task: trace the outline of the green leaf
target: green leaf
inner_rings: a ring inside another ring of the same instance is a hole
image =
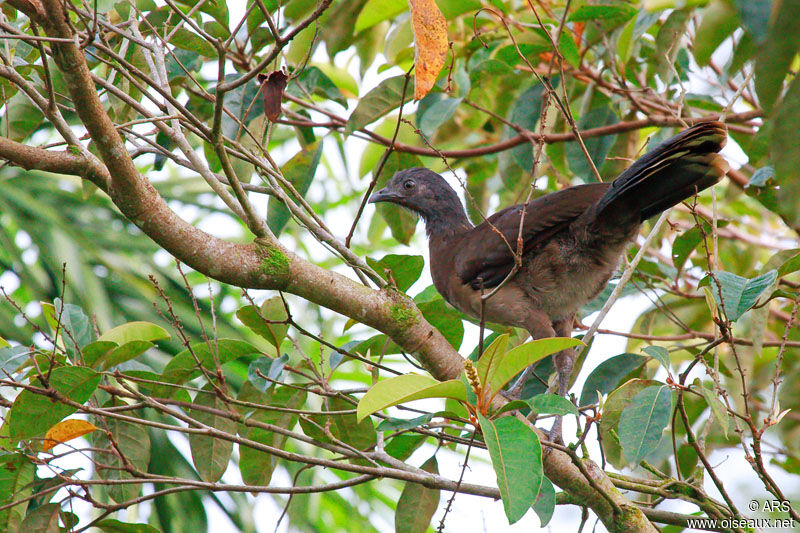
[[[398,500],[395,515],[395,533],[425,533],[430,525],[433,516],[437,509],[440,497],[440,489],[431,489],[417,483],[407,482]],[[437,459],[434,454],[420,468],[425,471],[434,474],[439,474]]]
[[[367,356],[368,353],[373,355],[383,353],[384,355],[401,353],[403,350],[387,336],[383,334],[379,334],[363,341],[353,341],[345,345],[344,348],[352,352]]]
[[[6,102],[5,108],[6,112],[0,121],[0,131],[12,141],[21,142],[28,138],[31,134],[37,130],[44,120],[44,116],[37,106],[32,103],[24,93],[18,92]]]
[[[41,437],[48,429],[67,416],[75,412],[77,408],[57,402],[53,402],[49,396],[37,394],[30,390],[23,390],[16,398],[8,415],[9,432],[12,439],[20,440]],[[90,398],[100,381],[101,375],[89,368],[72,366],[55,368],[50,372],[49,381],[50,387],[70,400],[82,404]]]
[[[257,117],[264,115],[264,107],[260,89],[260,83],[253,79],[225,94],[224,101],[225,107],[233,114],[233,118],[226,113],[222,116],[222,130],[224,135],[232,139],[237,138],[240,128],[239,122],[247,125]],[[216,159],[216,165],[220,164],[211,144],[206,144],[206,157],[211,161]],[[239,75],[227,75],[224,81],[229,82],[237,79]],[[250,176],[240,176],[243,181]],[[233,163],[240,160],[233,159]]]
[[[795,56],[800,48],[800,19],[797,15],[800,11],[800,0],[778,0],[773,2],[775,14],[766,39],[757,49],[755,71],[755,87],[759,102],[767,113],[771,111],[783,88],[785,78]]]
[[[733,33],[739,26],[738,16],[732,4],[724,0],[714,0],[703,10],[703,17],[696,32],[694,46],[692,50],[697,63],[701,66],[705,66],[709,64],[712,54],[727,37]]]
[[[463,340],[464,332],[464,327],[460,314],[446,303],[442,297],[416,304],[426,320],[439,330],[442,334],[455,349],[459,348]]]
[[[519,86],[519,76],[507,63],[493,58],[484,60],[472,66],[472,62],[479,60],[477,55],[468,64],[470,88],[469,98],[473,101],[493,101],[496,105],[492,111],[505,115],[512,100],[504,98]]]
[[[488,368],[487,381],[482,383],[489,386],[490,390],[495,394],[499,391],[518,374],[537,361],[551,354],[583,344],[578,338],[559,338],[555,337],[533,340],[516,347],[503,354]]]
[[[553,394],[539,394],[527,401],[532,411],[538,414],[575,415],[579,414],[577,407],[566,398]]]
[[[601,436],[602,447],[606,460],[618,470],[628,465],[623,458],[622,451],[617,433],[617,429],[621,415],[636,394],[650,386],[659,386],[663,384],[653,380],[633,379],[609,394],[603,406],[602,417],[598,428]]]
[[[166,66],[168,80],[171,86],[179,85],[188,79],[187,71],[191,73],[199,71],[203,63],[201,57],[195,52],[176,48],[171,50],[166,58]],[[167,135],[159,131],[156,137],[157,143],[162,146],[171,147],[172,143]],[[155,160],[158,161],[158,156]]]
[[[451,398],[462,401],[466,401],[466,389],[464,383],[457,379],[440,382],[431,377],[417,374],[406,374],[380,381],[373,386],[359,401],[357,409],[357,418],[359,422],[371,414],[379,410],[413,400],[428,398]]]
[[[509,334],[498,335],[495,340],[490,343],[488,347],[484,347],[483,352],[478,360],[476,367],[481,384],[485,385],[488,381],[488,375],[490,370],[502,356],[506,351],[509,339]]]
[[[222,365],[245,356],[258,356],[262,353],[254,346],[244,341],[229,339],[217,339],[212,341],[195,343],[191,345],[191,350],[185,350],[174,356],[166,366],[162,374],[162,379],[168,383],[177,384],[184,383],[200,375],[201,371],[198,367],[196,357],[205,369],[216,372],[217,362]],[[171,396],[173,387],[159,386],[153,389],[153,396]]]
[[[778,187],[778,212],[790,226],[795,227],[800,224],[800,182],[797,178],[797,171],[800,166],[800,151],[795,148],[800,145],[800,76],[795,76],[781,102],[773,113],[773,117],[765,123],[765,127],[772,123],[772,131],[770,137],[770,159],[775,170],[775,176]]]
[[[354,33],[358,33],[375,25],[385,20],[389,20],[404,12],[408,11],[409,7],[407,2],[401,2],[394,0],[368,0],[361,10],[356,21],[354,29]]]
[[[300,196],[304,197],[312,183],[322,152],[322,141],[316,141],[300,151],[285,164],[281,170],[284,177],[294,188]],[[272,195],[268,201],[267,224],[277,237],[291,217],[291,213],[284,203]],[[286,191],[289,198],[293,198],[292,194]]]
[[[5,374],[5,373],[12,374],[17,371],[18,368],[30,358],[33,352],[26,346],[18,345],[20,346],[9,346],[0,348],[0,373]]]
[[[709,235],[710,227],[706,227],[703,231],[699,226],[695,226],[675,238],[672,248],[672,253],[673,263],[678,272],[682,269],[684,264],[695,248],[702,242],[704,231],[705,229],[705,235]]]
[[[636,395],[628,407],[623,411],[619,422],[618,433],[623,452],[629,464],[637,465],[658,447],[665,429],[669,423],[672,409],[672,397],[670,388],[665,385],[647,387]]]
[[[62,331],[60,335],[71,354],[76,352],[94,340],[94,333],[89,319],[83,311],[80,306],[72,304],[63,304],[60,298],[56,298],[54,302],[55,314],[56,318],[60,320]]]
[[[641,350],[658,361],[662,367],[669,371],[670,369],[670,360],[669,353],[667,349],[661,346],[646,346]]]
[[[216,49],[208,42],[197,34],[190,31],[184,27],[176,27],[174,31],[173,37],[170,42],[179,48],[198,53],[206,58],[212,59],[217,57]]]
[[[522,62],[523,58],[529,58],[537,56],[539,54],[548,53],[552,51],[552,45],[547,37],[543,34],[539,37],[539,32],[533,32],[529,38],[537,43],[519,43],[515,48],[514,44],[500,47],[495,54],[494,58],[511,67],[515,66]]]
[[[547,478],[543,477],[539,493],[535,502],[532,508],[538,516],[540,521],[540,527],[544,528],[550,521],[554,512],[556,503],[556,498],[555,489],[551,481]]]
[[[431,137],[439,127],[452,117],[462,100],[461,98],[443,98],[424,108],[423,114],[418,109],[417,118],[417,123],[420,129],[426,137]],[[427,96],[431,96],[439,93],[431,93]]]
[[[280,296],[275,296],[264,301],[258,311],[251,305],[240,308],[236,313],[237,318],[252,331],[267,340],[278,350],[288,330],[288,316],[286,309]]]
[[[402,431],[415,428],[428,423],[432,420],[434,414],[427,414],[408,420],[393,418],[389,418],[380,422],[376,428],[376,431],[386,432],[387,431]]]
[[[729,436],[729,431],[733,425],[731,417],[728,414],[727,409],[718,397],[716,391],[715,393],[713,383],[709,382],[705,382],[698,387],[711,410],[713,416],[719,424],[723,431],[726,438]]]
[[[656,46],[653,67],[649,72],[651,80],[653,74],[658,75],[660,80],[667,85],[671,83],[675,70],[675,62],[679,52],[685,49],[678,45],[685,34],[690,18],[690,11],[683,9],[672,11],[661,26],[656,37]]]
[[[275,359],[267,357],[261,357],[250,363],[248,370],[248,379],[259,391],[264,392],[274,384],[274,380],[278,382],[289,356],[285,354],[280,357]]]
[[[756,304],[759,298],[773,283],[776,279],[778,274],[777,270],[771,270],[766,273],[750,279],[742,277],[732,273],[723,271],[714,271],[714,276],[721,286],[718,288],[712,277],[708,276],[702,280],[701,285],[708,285],[717,303],[723,307],[728,320],[735,321]]]
[[[101,479],[115,481],[123,481],[132,479],[132,474],[125,470],[126,464],[131,464],[138,470],[147,471],[150,460],[150,435],[148,429],[144,424],[108,417],[101,419],[95,416],[93,423],[100,428],[111,433],[114,438],[114,445],[111,444],[105,431],[96,431],[91,434],[90,440],[99,451],[94,452],[97,463],[97,474]],[[142,485],[138,483],[121,483],[112,485],[109,489],[109,495],[118,503],[137,497],[140,493]],[[110,400],[104,407],[118,407],[124,404],[119,401]],[[128,416],[142,418],[141,412],[135,411],[125,411]],[[122,460],[119,453],[123,454],[127,463]]]
[[[595,181],[596,179],[586,158],[578,143],[574,141],[567,144],[566,149],[566,156],[570,169],[578,176],[587,182]],[[619,121],[617,115],[611,107],[603,106],[589,110],[578,122],[578,130],[614,125]],[[608,153],[615,141],[617,135],[606,135],[584,139],[584,143],[588,153],[598,169],[602,166]]]
[[[621,31],[617,40],[617,54],[619,58],[619,62],[622,67],[628,64],[636,44],[634,37],[637,19],[633,18],[626,23]]]
[[[772,0],[734,0],[734,5],[736,8],[743,26],[755,39],[758,44],[762,43],[767,36],[768,32]],[[796,17],[796,13],[790,11],[787,16]],[[788,36],[784,35],[780,38],[785,38]]]
[[[16,501],[21,502],[0,510],[0,530],[7,531],[20,531],[20,525],[23,520],[29,501],[25,498],[33,493],[32,484],[34,480],[35,465],[31,462],[29,458],[19,453],[10,453],[0,457],[0,506],[5,506]]]
[[[357,419],[356,414],[352,412],[352,404],[343,398],[338,397],[329,399],[328,408],[332,411],[340,411],[336,413],[323,412],[318,414],[310,415],[300,419],[300,424],[306,435],[321,442],[332,442],[332,438],[324,431],[327,427],[333,437],[359,450],[366,450],[374,447],[377,441],[377,434],[370,419]]]
[[[377,120],[399,106],[403,97],[403,89],[406,84],[406,76],[398,76],[385,80],[361,98],[358,104],[348,120],[345,130],[345,134],[350,134]],[[407,88],[406,100],[411,99]]]
[[[273,37],[267,25],[265,17],[256,0],[248,0],[247,5],[247,33],[252,44],[253,52],[258,52],[267,44],[273,41]],[[262,3],[270,14],[279,6],[277,0],[267,0]]]
[[[202,4],[198,11],[209,15],[222,25],[226,27],[229,25],[229,14],[227,4],[224,0],[208,0]],[[192,0],[179,0],[180,3],[194,9],[197,3]],[[264,4],[269,5],[271,1],[267,0]]]
[[[397,435],[390,439],[386,445],[385,450],[387,454],[399,460],[404,461],[410,457],[418,448],[423,445],[428,437],[412,433],[406,433]]]
[[[621,379],[646,363],[646,359],[637,354],[629,353],[624,353],[606,360],[596,367],[587,378],[580,397],[579,405],[585,405],[597,401],[597,391],[601,394],[606,394],[614,390],[618,385]]]
[[[543,478],[541,445],[537,436],[530,427],[514,417],[503,417],[493,422],[479,414],[478,419],[496,476],[505,512],[510,524],[515,523],[526,514],[536,500]]]
[[[580,68],[580,53],[577,45],[572,36],[571,32],[567,31],[562,31],[560,37],[558,50],[566,61],[572,66],[576,68]]]
[[[527,401],[521,400],[514,400],[504,404],[501,408],[494,412],[492,412],[492,418],[497,418],[502,414],[510,411],[523,409],[530,410],[531,406]]]
[[[347,101],[343,94],[333,81],[319,68],[315,66],[307,66],[291,82],[286,90],[287,93],[302,98],[306,98],[306,93],[324,98],[338,103],[343,106],[347,106]]]
[[[291,429],[297,424],[297,414],[291,412],[269,409],[270,406],[292,409],[301,409],[305,404],[307,393],[303,390],[286,387],[276,387],[271,389],[265,394],[255,389],[248,381],[241,388],[238,399],[242,401],[264,405],[266,408],[253,411],[248,420],[275,425],[287,429]],[[243,482],[249,485],[268,485],[277,463],[277,459],[273,455],[244,444],[239,444],[239,468]],[[240,436],[259,443],[283,449],[287,436],[261,428],[242,424],[239,428]]]
[[[437,0],[437,3],[443,15],[447,20],[451,20],[459,15],[476,11],[482,8],[481,0]]]
[[[188,435],[193,462],[201,479],[206,482],[215,483],[221,478],[227,467],[233,452],[233,442],[210,435],[192,433]],[[189,416],[202,424],[229,434],[235,434],[237,426],[236,421],[228,417],[215,414],[200,410],[189,409]],[[192,404],[197,406],[211,408],[225,413],[228,409],[228,404],[218,397],[211,384],[207,383],[195,397]]]
[[[574,11],[568,18],[568,22],[579,22],[594,21],[599,19],[606,20],[619,24],[627,21],[632,18],[637,14],[638,10],[631,5],[620,3],[609,5],[583,5]]]
[[[750,34],[745,33],[735,46],[731,60],[727,70],[730,72],[739,72],[743,68],[745,64],[755,56],[757,49],[754,40]],[[750,162],[755,162],[752,158]]]
[[[39,533],[59,533],[59,517],[61,510],[60,504],[55,503],[48,503],[30,511],[20,526],[20,531],[29,531]]]
[[[384,279],[389,279],[387,271],[389,271],[397,286],[400,291],[405,292],[418,280],[422,272],[424,265],[424,260],[422,256],[414,255],[409,255],[387,254],[378,261],[369,257],[366,258],[367,263]]]
[[[134,321],[116,327],[104,333],[99,337],[98,341],[108,341],[113,342],[120,346],[133,341],[152,341],[169,339],[170,335],[165,329],[153,323],[141,321]]]
[[[775,172],[773,166],[765,166],[756,170],[751,177],[744,189],[746,194],[756,199],[769,210],[776,213],[781,214],[783,206],[778,199],[780,193],[780,189],[775,178]]]
[[[544,92],[544,87],[541,83],[537,83],[521,93],[514,103],[512,108],[510,121],[515,124],[530,131],[536,131],[536,125],[540,116],[542,104],[542,96]],[[517,164],[526,172],[531,172],[533,164],[533,145],[527,142],[512,148],[512,156]],[[514,131],[508,128],[509,137]]]
[[[356,98],[359,93],[359,85],[345,67],[338,67],[330,63],[325,62],[321,63],[313,63],[313,65],[321,70],[336,86],[347,98]]]
[[[120,348],[116,342],[102,340],[98,340],[89,344],[82,349],[84,363],[89,367],[96,368],[100,366],[101,362],[105,362],[110,354],[117,349]],[[140,342],[135,342],[130,344],[136,345]],[[149,348],[153,343],[147,343]]]
[[[96,362],[95,367],[98,363],[102,370],[108,370],[120,364],[135,358],[142,354],[155,345],[147,341],[137,340],[125,343],[117,348],[113,349]]]
[[[794,272],[800,270],[800,250],[795,249],[791,257],[782,263],[778,269],[778,276],[781,277]]]
[[[67,531],[74,530],[81,518],[76,514],[68,511],[60,511],[60,517],[61,521]],[[63,532],[63,529],[59,530]]]
[[[159,530],[150,525],[142,523],[125,523],[115,519],[105,519],[93,525],[105,533],[159,533]]]

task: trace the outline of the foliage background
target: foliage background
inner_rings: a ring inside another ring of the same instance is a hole
[[[258,321],[238,286],[245,287],[268,320],[285,321],[284,305],[272,286],[245,275],[254,269],[231,253],[208,253],[205,261],[138,228],[116,192],[86,168],[109,157],[74,98],[75,82],[52,56],[60,44],[51,23],[30,24],[38,11],[61,3],[21,0],[2,4],[0,158],[9,162],[0,169],[0,282],[8,296],[0,308],[0,336],[13,344],[2,352],[4,406],[10,408],[22,386],[36,378],[25,358],[38,354],[55,366],[80,360],[67,335],[56,342],[51,325],[74,332],[62,319],[81,313],[56,302],[50,325],[42,302],[64,301],[79,307],[100,334],[131,321],[149,321],[171,330],[118,369],[163,380],[169,360],[205,338],[246,340],[240,358],[223,366],[228,394],[242,397],[259,378],[252,364],[274,364],[255,353],[288,358],[278,381],[301,385],[312,393],[297,404],[311,413],[352,410],[353,405],[333,406],[314,387],[363,393],[376,377],[364,357],[399,372],[409,371],[408,347],[420,345],[394,334],[419,312],[465,357],[476,350],[475,329],[426,286],[422,235],[413,216],[390,207],[358,211],[370,187],[378,187],[399,168],[422,165],[442,173],[467,196],[472,220],[532,195],[595,179],[587,153],[603,179],[613,178],[649,144],[700,118],[725,118],[735,165],[726,181],[692,207],[675,210],[636,269],[617,308],[634,309],[646,298],[652,305],[636,319],[632,332],[599,331],[627,337],[626,354],[595,377],[613,390],[632,379],[676,380],[682,371],[693,392],[671,391],[673,413],[680,419],[679,399],[701,447],[692,446],[684,425],[670,423],[668,433],[644,467],[628,468],[604,425],[603,457],[629,477],[612,479],[634,499],[669,510],[738,516],[723,494],[731,480],[713,482],[716,457],[752,457],[753,497],[790,500],[796,491],[798,419],[791,410],[799,400],[790,385],[798,369],[796,313],[800,84],[796,80],[800,6],[791,1],[591,2],[439,1],[451,47],[435,88],[417,104],[410,103],[414,82],[404,80],[416,56],[408,5],[390,1],[248,1],[244,13],[222,2],[72,2],[68,13],[105,111],[116,125],[137,168],[180,216],[195,226],[237,244],[270,235],[300,258],[375,287],[389,267],[397,287],[415,300],[385,316],[383,329],[293,288],[281,293],[292,316],[288,329]],[[404,482],[383,480],[291,499],[286,520],[294,529],[388,529]],[[244,492],[183,490],[118,515],[130,523],[141,517],[163,531],[205,530],[208,509],[219,509],[242,531],[254,529],[253,498]],[[198,479],[202,467],[153,424],[176,419],[151,404],[135,415],[149,422],[150,453],[138,473],[175,477],[148,482],[146,493]],[[306,438],[272,443],[310,457],[330,457],[330,442],[371,450],[378,437],[371,425],[351,435],[326,435],[318,414],[278,422],[269,409],[264,419]],[[256,456],[249,464],[239,442],[238,474],[250,485],[270,486],[263,461],[274,462],[283,485],[313,486],[353,477],[340,471],[301,468],[302,463]],[[55,515],[48,502],[72,503],[64,491],[33,498],[17,477],[2,515],[9,525]],[[281,68],[289,74],[282,119],[267,121],[255,73]],[[679,490],[645,490],[661,474],[707,491],[721,504],[702,505]],[[435,435],[454,428],[425,424],[407,434],[428,442],[408,463],[418,467],[436,450]],[[6,442],[6,461],[54,461],[30,443]],[[178,401],[203,401],[198,389],[215,380],[213,373],[194,378]],[[717,292],[710,271],[737,274],[720,282],[737,296],[736,305]],[[98,502],[125,502],[139,493],[111,494],[98,483]],[[660,346],[671,351],[669,373],[644,346]],[[586,454],[601,463],[596,431],[589,426]],[[86,405],[115,408],[112,398],[98,393]],[[228,190],[233,179],[248,187],[248,202]],[[36,475],[58,480],[56,466],[40,467]],[[588,363],[574,392],[584,406],[581,381],[594,370]],[[624,410],[607,397],[605,419]],[[54,158],[24,153],[22,146],[46,149]],[[107,367],[102,383],[117,386],[112,367]],[[562,492],[567,514],[575,514],[574,499]],[[238,280],[224,273],[229,262],[242,273]],[[184,258],[183,276],[168,253]],[[488,461],[484,451],[474,451],[471,461]],[[28,504],[11,506],[26,489]],[[103,445],[92,437],[75,448]],[[524,342],[521,332],[512,332],[511,345]],[[88,469],[75,479],[98,479]],[[222,86],[225,107],[214,104]],[[358,357],[340,357],[332,345]],[[573,138],[581,130],[585,152]],[[458,480],[458,467],[442,473]],[[443,492],[437,520],[450,493]],[[604,359],[622,352],[591,355]]]

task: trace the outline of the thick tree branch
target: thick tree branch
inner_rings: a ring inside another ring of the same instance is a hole
[[[63,151],[55,151],[29,146],[0,136],[0,159],[8,161],[27,170],[38,170],[63,174],[79,176],[89,180],[103,190],[107,189],[110,180],[110,176],[106,167],[95,156],[87,157],[76,154],[69,150]]]

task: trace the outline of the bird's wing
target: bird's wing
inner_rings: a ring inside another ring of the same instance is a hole
[[[534,199],[525,206],[525,217],[522,221],[523,203],[497,212],[469,232],[460,242],[454,259],[455,271],[462,282],[477,290],[482,286],[487,289],[496,286],[511,272],[514,263],[513,253],[516,249],[521,220],[522,224],[523,254],[543,244],[552,236],[563,229],[601,198],[608,188],[609,183],[594,183],[572,187]]]

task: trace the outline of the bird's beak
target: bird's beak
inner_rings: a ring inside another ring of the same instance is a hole
[[[395,192],[387,188],[385,188],[376,192],[371,195],[368,201],[370,203],[384,202],[386,201],[391,202],[395,202],[401,198],[401,196]]]

